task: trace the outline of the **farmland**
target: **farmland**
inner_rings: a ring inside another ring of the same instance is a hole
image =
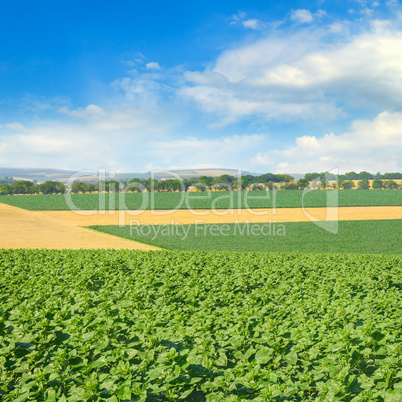
[[[273,223],[254,223],[250,225],[246,223],[236,224],[217,224],[209,225],[201,224],[179,225],[170,226],[166,225],[123,226],[92,226],[93,229],[106,233],[172,250],[208,250],[231,251],[260,251],[271,252],[354,253],[391,254],[401,253],[402,229],[402,219],[397,220],[385,220],[339,221],[338,233],[335,235],[322,229],[311,222],[288,222],[283,224]]]
[[[5,249],[28,248],[67,249],[142,249],[144,250],[155,249],[155,247],[116,237],[101,233],[96,233],[91,230],[55,220],[37,212],[28,211],[3,204],[0,204],[0,247]]]
[[[305,207],[327,207],[327,196],[335,195],[335,190],[322,190],[310,191],[303,196],[303,190],[293,191],[276,191],[274,197],[274,192],[256,191],[225,192],[221,191],[207,193],[197,192],[161,192],[153,193],[101,194],[97,193],[89,194],[72,194],[71,199],[73,203],[72,209],[94,210],[103,209],[109,210],[128,209],[136,210],[141,209],[186,209],[190,207],[194,209],[211,209],[246,208],[271,208],[275,206],[279,208],[301,208],[303,202]],[[339,207],[364,206],[397,206],[402,204],[402,190],[361,190],[355,191],[339,190]],[[64,194],[0,196],[0,202],[30,210],[66,210],[70,209]]]
[[[206,252],[72,251],[2,250],[0,254],[1,313],[0,318],[0,392],[4,401],[41,400],[205,400],[212,401],[248,399],[259,400],[398,400],[402,389],[402,325],[402,260],[400,256],[329,255]]]

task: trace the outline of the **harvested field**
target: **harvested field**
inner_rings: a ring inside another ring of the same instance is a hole
[[[107,211],[103,214],[95,213],[91,211],[36,211],[37,216],[49,217],[62,222],[79,226],[108,225],[114,225],[143,224],[166,224],[177,223],[181,224],[204,223],[223,223],[244,222],[248,221],[252,223],[265,222],[269,220],[280,222],[302,222],[310,220],[301,208],[277,208],[279,209],[237,210],[237,209],[225,211],[197,210],[192,211],[180,210],[174,212],[161,210],[155,211]],[[394,206],[390,207],[340,207],[338,220],[369,220],[402,219],[402,206]],[[305,211],[318,219],[323,220],[327,214],[330,221],[336,219],[336,210],[328,208],[306,208]]]
[[[105,234],[99,233],[92,230],[75,226],[69,223],[54,219],[46,215],[9,206],[4,204],[0,204],[0,248],[22,248],[71,249],[129,249],[154,250],[158,247],[151,246]]]
[[[95,213],[90,211],[83,211],[79,213],[71,211],[29,211],[4,204],[0,204],[0,248],[13,248],[88,249],[92,248],[135,249],[150,250],[158,248],[94,231],[80,226],[112,225],[145,224],[176,224],[206,223],[261,222],[301,222],[310,220],[300,208],[260,209],[255,211],[243,210],[233,210],[213,212],[209,210],[197,210],[193,211],[179,210],[174,212],[166,211],[142,211],[140,215],[135,211],[108,211],[104,214]],[[402,207],[347,207],[339,208],[339,220],[363,220],[402,219]],[[327,208],[307,208],[305,211],[319,219],[324,219],[327,212]],[[334,210],[329,210],[329,216],[333,216]]]

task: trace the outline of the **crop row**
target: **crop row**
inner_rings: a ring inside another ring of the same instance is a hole
[[[58,401],[107,400],[196,400],[200,401],[287,400],[397,401],[402,391],[402,260],[400,256],[329,255],[201,252],[58,251],[2,250],[0,255],[0,398],[5,401],[43,400]]]
[[[401,244],[402,236],[402,219],[389,220],[333,221],[321,223],[324,227],[320,227],[312,222],[299,222],[277,223],[273,222],[259,223],[211,224],[170,225],[110,226],[91,226],[96,230],[143,243],[151,244],[166,249],[175,250],[258,251],[270,252],[357,253],[382,254],[397,254],[402,252]]]
[[[93,210],[104,209],[108,210],[129,209],[135,210],[140,209],[204,209],[255,208],[271,208],[275,206],[281,208],[320,207],[333,206],[338,205],[342,207],[361,206],[402,206],[402,190],[362,190],[356,191],[334,190],[311,191],[306,193],[300,190],[290,191],[256,191],[183,192],[169,193],[160,192],[152,193],[143,193],[75,194],[69,195],[59,194],[12,196],[0,196],[0,202],[30,210],[65,210],[74,209]]]

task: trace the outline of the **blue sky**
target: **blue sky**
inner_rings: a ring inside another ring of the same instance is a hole
[[[342,171],[401,171],[402,117],[402,8],[398,1],[319,1],[315,2],[219,1],[168,2],[158,1],[39,1],[4,0],[0,4],[0,167],[46,167],[77,170],[104,168],[127,172],[174,168],[205,167],[240,168],[255,172],[283,172],[300,173],[338,168]]]

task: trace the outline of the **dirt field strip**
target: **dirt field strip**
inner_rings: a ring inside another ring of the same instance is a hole
[[[252,223],[266,222],[270,220],[273,222],[297,222],[310,221],[301,208],[277,208],[275,211],[271,209],[257,209],[253,211],[243,210],[231,210],[227,213],[223,215],[225,211],[220,211],[220,215],[215,214],[209,210],[194,210],[194,212],[186,210],[179,210],[174,212],[166,211],[143,211],[139,214],[134,211],[114,211],[111,213],[100,214],[89,211],[82,211],[78,213],[71,211],[41,211],[35,212],[38,216],[49,217],[64,223],[80,226],[102,225],[137,224],[167,224],[224,223],[243,222],[248,221]],[[368,220],[391,219],[402,219],[402,206],[393,206],[389,207],[343,207],[339,208],[339,220]],[[317,218],[323,220],[328,212],[327,208],[306,208],[307,212]]]
[[[58,220],[44,214],[25,210],[0,203],[0,248],[36,248],[59,249],[130,249],[153,250],[159,249],[157,247],[151,246],[105,234],[88,229],[75,226],[76,225]]]
[[[135,211],[118,211],[102,214],[85,211],[78,214],[71,211],[29,211],[4,204],[0,204],[0,248],[21,248],[78,249],[101,248],[155,250],[156,247],[116,237],[88,229],[80,226],[102,225],[135,224],[183,224],[206,223],[261,222],[266,222],[270,220],[274,222],[300,222],[309,220],[302,210],[297,208],[260,209],[252,211],[242,210],[218,211],[219,215],[209,210],[197,210],[193,211],[179,210],[174,212],[166,211],[144,211],[140,214]],[[339,220],[348,220],[402,219],[402,207],[347,207],[339,208]],[[305,210],[310,214],[320,219],[324,219],[327,212],[327,208],[309,208]]]

